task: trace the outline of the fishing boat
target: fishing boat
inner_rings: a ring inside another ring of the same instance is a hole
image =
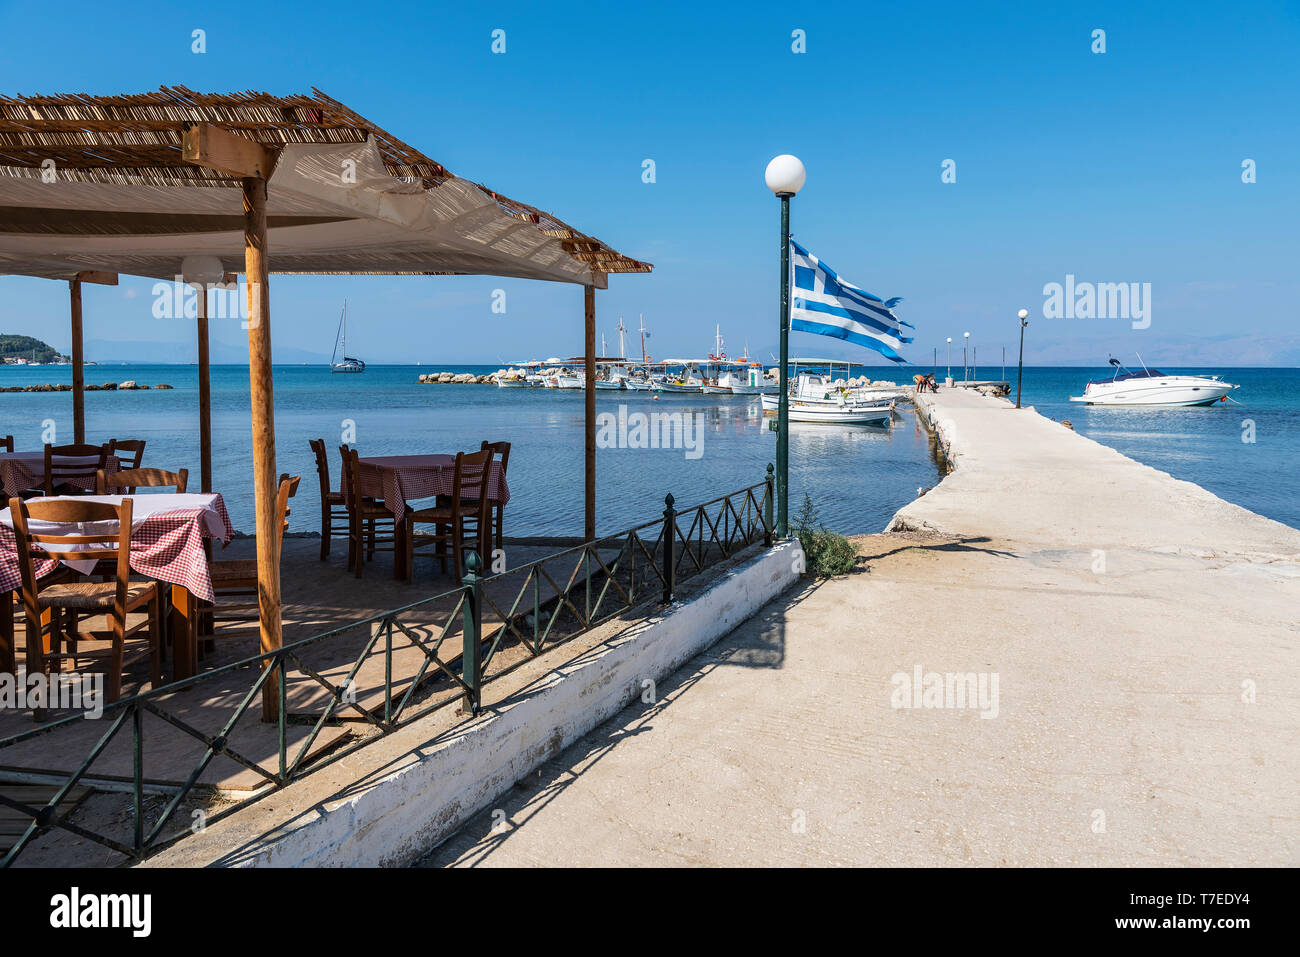
[[[860,407],[886,405],[908,398],[908,393],[900,389],[852,386],[844,379],[832,379],[829,375],[813,372],[804,372],[796,375],[790,387],[789,402],[791,408],[797,407],[804,408],[837,407],[846,402]],[[765,394],[760,398],[764,413],[775,413],[779,407],[779,394]]]
[[[789,422],[839,424],[884,424],[890,421],[894,413],[894,404],[890,403],[883,405],[846,405],[839,408],[805,407],[792,406],[788,412]]]
[[[555,387],[562,390],[584,389],[584,377],[565,367],[557,372],[554,376],[555,383]]]
[[[678,393],[702,393],[704,383],[700,373],[698,360],[668,360],[663,364],[668,367],[683,366],[682,371],[675,374],[666,373],[662,375],[650,377],[653,387],[663,392]]]
[[[801,373],[797,379],[788,403],[788,417],[791,422],[817,422],[847,424],[877,424],[889,421],[894,415],[895,401],[864,400],[857,398],[848,390],[829,387],[826,378],[816,373]],[[779,397],[764,395],[762,399],[763,413],[769,415],[779,412]]]
[[[629,369],[623,379],[624,387],[630,391],[651,391],[654,387],[650,375],[644,367],[639,366]]]
[[[359,359],[347,355],[346,340],[346,318],[347,300],[345,299],[336,338],[335,350],[331,358],[330,369],[332,373],[360,373],[365,371],[365,362]],[[336,361],[340,354],[342,355],[342,361]]]
[[[1070,401],[1089,405],[1108,406],[1184,407],[1205,406],[1227,401],[1228,394],[1240,386],[1221,381],[1220,376],[1169,375],[1157,370],[1148,369],[1138,355],[1143,370],[1137,372],[1127,369],[1118,359],[1111,357],[1108,362],[1115,370],[1111,378],[1089,381],[1082,396],[1071,396]]]
[[[511,367],[503,373],[497,373],[494,377],[498,388],[526,388],[531,387],[526,370]]]

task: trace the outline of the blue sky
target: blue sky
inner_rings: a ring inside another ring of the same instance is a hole
[[[898,312],[917,328],[908,358],[928,367],[934,347],[967,330],[989,360],[1016,347],[1016,309],[1030,308],[1029,359],[1104,363],[1106,351],[1171,364],[1185,360],[1300,365],[1298,246],[1300,151],[1300,15],[1295,4],[884,5],[838,4],[429,4],[406,7],[322,2],[301,9],[260,6],[256,25],[213,4],[161,4],[144,14],[100,4],[7,4],[0,7],[9,38],[0,74],[3,93],[143,91],[165,83],[207,90],[324,91],[458,173],[546,210],[657,268],[651,276],[614,277],[597,299],[599,329],[610,337],[620,314],[633,329],[643,313],[658,355],[706,352],[718,322],[732,352],[775,350],[778,206],[761,179],[771,156],[794,151],[808,166],[808,183],[794,202],[794,235],[844,277],[880,295],[906,297]],[[282,360],[330,352],[341,300],[350,299],[352,351],[373,362],[457,363],[576,353],[581,349],[581,289],[557,284],[469,277],[275,279],[272,340]],[[190,327],[151,318],[148,280],[86,291],[88,358],[113,352],[106,342],[138,343],[142,358],[193,358]],[[1152,283],[1151,326],[1137,331],[1122,319],[1045,319],[1043,286],[1069,274],[1081,281]],[[0,328],[67,345],[67,287],[50,281],[0,278]],[[795,333],[794,353],[870,356],[832,341]],[[507,290],[507,314],[489,311],[494,288]],[[236,324],[213,333],[235,349],[242,336]],[[506,30],[506,54],[491,53],[491,31]],[[195,28],[207,32],[207,53],[190,52]],[[807,53],[791,52],[794,29],[806,30]],[[1245,158],[1256,162],[1257,183],[1240,181]],[[957,182],[940,182],[945,159],[956,161]],[[1106,53],[1092,53],[1094,29],[1106,30]],[[641,182],[646,158],[656,162],[656,183]]]

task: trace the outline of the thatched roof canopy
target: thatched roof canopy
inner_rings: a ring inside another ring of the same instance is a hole
[[[0,97],[0,272],[66,278],[88,269],[161,277],[175,276],[182,255],[217,254],[235,268],[242,253],[239,178],[186,160],[182,146],[187,129],[206,123],[261,145],[277,157],[268,187],[271,263],[275,273],[495,274],[604,285],[604,274],[650,272],[650,264],[631,259],[551,215],[459,177],[324,93],[278,97],[263,93],[199,94],[179,86],[148,93],[112,96],[65,95]]]

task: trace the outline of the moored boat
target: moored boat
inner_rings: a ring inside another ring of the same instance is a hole
[[[1082,396],[1071,396],[1069,401],[1090,405],[1111,406],[1182,407],[1206,406],[1226,401],[1229,393],[1239,386],[1223,382],[1218,375],[1206,376],[1168,374],[1143,367],[1141,371],[1135,372],[1127,369],[1119,360],[1112,357],[1109,361],[1116,371],[1111,378],[1089,381]]]

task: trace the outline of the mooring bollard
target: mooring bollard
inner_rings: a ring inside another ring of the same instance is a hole
[[[670,493],[665,496],[664,525],[663,539],[664,543],[664,588],[663,603],[671,603],[674,589],[674,547],[676,535],[676,512],[674,508],[674,496]]]
[[[466,573],[461,582],[466,587],[463,620],[462,680],[467,687],[464,695],[463,710],[471,715],[477,715],[481,702],[480,642],[481,638],[481,575],[482,563],[477,551],[471,550],[466,557]]]

